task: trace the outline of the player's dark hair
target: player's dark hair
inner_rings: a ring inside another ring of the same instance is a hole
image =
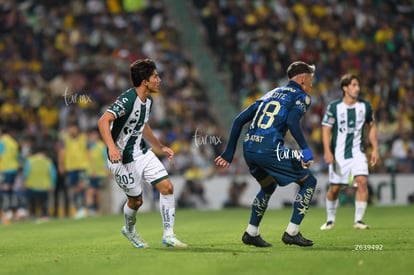
[[[130,65],[130,67],[131,79],[134,87],[136,87],[140,86],[143,80],[147,80],[148,81],[150,77],[156,69],[156,65],[155,64],[152,60],[148,59],[139,59],[135,61]]]
[[[346,74],[342,76],[340,80],[340,84],[341,90],[344,86],[348,86],[351,83],[353,79],[356,79],[360,84],[360,80],[358,76],[353,74]]]
[[[348,74],[343,75],[340,80],[340,86],[344,97],[345,93],[345,92],[343,88],[343,87],[347,86],[351,83],[353,79],[356,79],[360,84],[360,79],[357,75],[351,74],[348,73]]]
[[[314,65],[310,65],[302,61],[296,61],[289,65],[289,66],[287,70],[287,75],[289,79],[291,79],[297,75],[304,74],[304,73],[309,74],[313,74],[315,71],[315,67]]]

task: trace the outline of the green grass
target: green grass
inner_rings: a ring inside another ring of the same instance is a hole
[[[121,215],[100,217],[81,220],[58,219],[42,224],[36,224],[32,221],[0,226],[0,274],[134,274],[313,274],[411,274],[414,267],[414,222],[413,218],[414,206],[404,207],[369,207],[366,214],[366,221],[373,227],[369,230],[352,230],[353,215],[354,207],[343,207],[338,209],[336,228],[330,231],[320,231],[319,227],[325,221],[325,208],[311,208],[301,227],[301,233],[315,242],[314,247],[285,246],[280,239],[289,219],[291,210],[285,209],[268,211],[262,223],[261,234],[267,241],[273,243],[273,248],[256,248],[243,245],[240,240],[249,219],[249,209],[240,209],[217,211],[177,210],[175,231],[178,237],[190,245],[187,249],[164,248],[161,243],[161,218],[158,212],[140,213],[138,217],[138,230],[149,243],[150,248],[143,250],[133,248],[119,232],[124,221]],[[382,250],[354,251],[357,245],[373,245],[382,246]]]

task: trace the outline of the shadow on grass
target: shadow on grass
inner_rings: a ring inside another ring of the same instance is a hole
[[[225,248],[226,245],[221,246],[219,245],[213,245],[209,246],[190,246],[186,248],[166,248],[168,247],[153,248],[151,249],[157,250],[161,250],[166,252],[179,253],[231,253],[235,255],[249,253],[249,254],[254,253],[261,253],[265,254],[270,253],[272,252],[272,248],[259,248],[248,246],[237,248],[231,249],[233,248]]]

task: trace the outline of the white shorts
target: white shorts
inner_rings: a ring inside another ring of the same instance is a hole
[[[368,163],[367,159],[365,155],[361,155],[350,159],[336,161],[336,159],[334,163],[329,165],[329,182],[333,184],[352,184],[355,176],[368,176],[369,172],[368,167]]]
[[[151,150],[149,150],[144,154],[140,155],[137,159],[132,162],[126,164],[118,163],[112,163],[108,160],[108,165],[109,169],[114,176],[116,182],[122,190],[123,189],[126,195],[132,197],[139,197],[142,193],[142,186],[143,182],[150,183],[148,184],[154,185],[166,178],[168,178],[168,173],[164,166],[161,162]]]

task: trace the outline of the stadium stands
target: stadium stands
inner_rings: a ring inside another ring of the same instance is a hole
[[[156,96],[152,124],[160,138],[177,152],[175,164],[167,168],[173,173],[182,173],[195,162],[210,172],[213,158],[221,151],[221,144],[198,147],[194,137],[219,137],[223,140],[228,136],[225,127],[214,116],[214,105],[209,104],[206,87],[200,80],[199,69],[186,54],[186,47],[180,42],[181,35],[162,1],[93,0],[55,1],[21,1],[3,0],[0,5],[0,126],[14,129],[23,148],[23,155],[27,157],[31,144],[44,143],[50,147],[50,157],[57,159],[53,145],[69,120],[77,120],[83,131],[93,127],[107,105],[121,92],[129,86],[128,64],[136,58],[147,57],[155,59],[163,82],[163,93]],[[214,56],[217,72],[229,75],[228,92],[238,110],[244,107],[268,89],[285,81],[284,70],[292,60],[299,59],[316,64],[317,69],[312,108],[305,118],[303,126],[317,153],[319,162],[314,168],[324,172],[320,132],[320,122],[327,101],[340,96],[338,81],[341,74],[351,71],[361,75],[363,82],[362,95],[373,103],[377,118],[382,160],[374,172],[414,172],[413,151],[403,142],[402,148],[408,148],[403,160],[397,160],[391,150],[401,134],[413,140],[414,18],[414,7],[410,1],[277,1],[236,1],[188,0],[188,9],[205,29],[205,40]]]

